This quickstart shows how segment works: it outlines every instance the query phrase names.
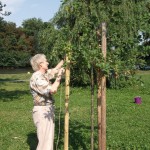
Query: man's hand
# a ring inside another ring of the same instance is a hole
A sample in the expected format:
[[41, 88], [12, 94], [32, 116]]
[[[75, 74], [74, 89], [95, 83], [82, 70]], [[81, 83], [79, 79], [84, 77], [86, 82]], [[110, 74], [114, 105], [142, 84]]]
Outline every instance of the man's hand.
[[62, 76], [60, 75], [64, 74], [65, 70], [64, 68], [60, 68], [59, 73], [58, 71], [58, 76]]

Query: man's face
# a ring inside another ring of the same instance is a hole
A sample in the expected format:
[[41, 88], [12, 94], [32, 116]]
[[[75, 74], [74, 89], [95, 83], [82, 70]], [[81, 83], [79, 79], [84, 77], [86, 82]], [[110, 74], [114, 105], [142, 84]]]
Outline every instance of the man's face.
[[47, 60], [45, 59], [40, 63], [41, 69], [42, 69], [46, 71], [47, 69], [48, 71], [48, 66], [49, 64]]

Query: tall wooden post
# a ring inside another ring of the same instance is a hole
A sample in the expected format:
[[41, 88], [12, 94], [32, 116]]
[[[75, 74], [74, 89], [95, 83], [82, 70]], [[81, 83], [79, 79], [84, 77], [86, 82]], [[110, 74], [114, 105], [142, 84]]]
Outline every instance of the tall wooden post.
[[[104, 74], [103, 73], [99, 67], [97, 70], [97, 84], [98, 88], [97, 99], [97, 105], [98, 117], [98, 121], [97, 119], [98, 123], [98, 150], [106, 150], [106, 78]], [[106, 58], [106, 24], [104, 23], [102, 23], [102, 32], [101, 36], [102, 36], [101, 43], [102, 53], [105, 60]], [[100, 31], [98, 31], [98, 36], [100, 36]]]
[[[102, 76], [101, 89], [101, 99], [102, 97], [101, 104], [101, 128], [102, 126], [101, 132], [102, 130], [101, 134], [102, 138], [101, 136], [102, 140], [101, 138], [101, 150], [106, 150], [106, 76], [104, 75]], [[102, 23], [102, 53], [105, 60], [106, 62], [106, 23]]]
[[65, 115], [64, 130], [64, 150], [68, 150], [69, 142], [69, 100], [70, 90], [69, 86], [70, 82], [70, 62], [68, 54], [66, 56], [66, 66], [67, 64], [66, 68], [65, 77], [66, 77], [65, 80]]
[[97, 71], [97, 89], [98, 87], [97, 92], [97, 115], [98, 129], [98, 150], [101, 150], [101, 86], [102, 74], [100, 68], [98, 68]]

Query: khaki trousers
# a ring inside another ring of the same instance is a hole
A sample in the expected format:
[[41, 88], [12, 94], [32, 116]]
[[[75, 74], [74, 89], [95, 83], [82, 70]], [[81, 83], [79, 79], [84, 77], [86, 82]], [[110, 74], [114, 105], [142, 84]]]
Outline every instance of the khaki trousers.
[[37, 129], [38, 145], [36, 150], [53, 150], [54, 138], [54, 106], [52, 105], [48, 106], [34, 106], [33, 111], [33, 120], [35, 125]]

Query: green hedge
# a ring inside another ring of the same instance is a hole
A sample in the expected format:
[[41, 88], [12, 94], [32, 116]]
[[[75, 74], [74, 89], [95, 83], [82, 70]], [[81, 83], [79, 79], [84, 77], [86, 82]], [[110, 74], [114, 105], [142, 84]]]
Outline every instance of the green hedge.
[[29, 60], [31, 56], [31, 54], [27, 52], [15, 51], [9, 51], [11, 52], [6, 51], [4, 52], [0, 52], [0, 59], [1, 57], [0, 66], [3, 67], [15, 67], [13, 68], [24, 67], [29, 66]]

